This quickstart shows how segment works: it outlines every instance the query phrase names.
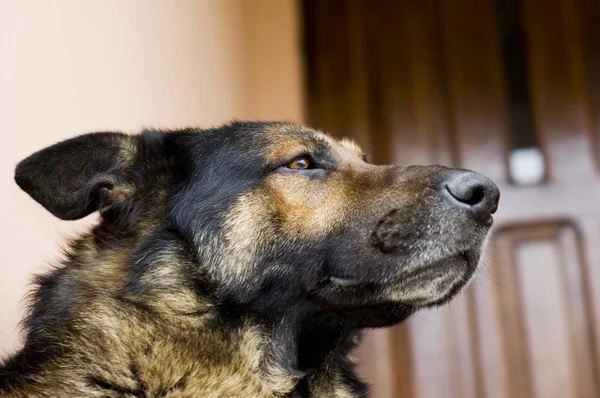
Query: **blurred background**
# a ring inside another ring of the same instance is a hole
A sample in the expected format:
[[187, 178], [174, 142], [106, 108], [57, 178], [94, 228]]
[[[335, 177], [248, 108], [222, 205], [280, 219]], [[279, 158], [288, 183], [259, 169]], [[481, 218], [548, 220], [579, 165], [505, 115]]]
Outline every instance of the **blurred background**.
[[361, 376], [374, 384], [374, 398], [497, 398], [599, 397], [600, 389], [600, 4], [597, 0], [201, 0], [158, 1], [0, 0], [0, 121], [4, 143], [0, 160], [0, 225], [2, 277], [0, 283], [0, 356], [15, 349], [20, 344], [17, 324], [25, 308], [23, 302], [32, 273], [48, 270], [47, 264], [61, 255], [56, 249], [65, 237], [93, 222], [93, 217], [76, 223], [60, 222], [22, 193], [11, 180], [16, 162], [38, 149], [83, 132], [112, 129], [134, 132], [144, 126], [173, 127], [189, 125], [209, 126], [235, 119], [299, 120], [339, 136], [352, 136], [368, 150], [374, 163], [435, 163], [477, 170], [495, 179], [503, 194], [483, 268], [470, 288], [450, 305], [418, 313], [400, 327], [369, 332], [358, 352]]

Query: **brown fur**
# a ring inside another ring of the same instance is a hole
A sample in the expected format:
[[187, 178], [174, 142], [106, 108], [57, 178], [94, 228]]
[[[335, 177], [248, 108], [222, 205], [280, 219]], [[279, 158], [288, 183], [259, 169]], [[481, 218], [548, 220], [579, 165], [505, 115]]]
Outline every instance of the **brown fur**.
[[[235, 124], [211, 131], [148, 132], [140, 136], [83, 136], [34, 154], [17, 168], [17, 183], [60, 218], [77, 218], [98, 209], [102, 220], [92, 230], [71, 242], [63, 263], [47, 275], [38, 277], [32, 298], [24, 348], [0, 365], [0, 395], [4, 397], [163, 397], [350, 398], [364, 396], [366, 389], [352, 373], [353, 361], [349, 354], [361, 328], [392, 325], [407, 317], [424, 302], [436, 304], [450, 299], [474, 271], [488, 227], [478, 226], [460, 212], [450, 224], [431, 224], [448, 205], [430, 188], [448, 171], [440, 168], [400, 169], [368, 165], [360, 148], [350, 141], [338, 142], [324, 134], [294, 124]], [[473, 250], [473, 261], [465, 271], [444, 272], [434, 293], [421, 298], [423, 278], [413, 281], [420, 264], [438, 259], [454, 264], [457, 254]], [[365, 288], [336, 286], [321, 268], [336, 249], [346, 245], [358, 263], [349, 265], [348, 274], [364, 269]], [[399, 241], [411, 247], [410, 256], [377, 252], [388, 233], [387, 224], [398, 208], [407, 214]], [[284, 164], [296, 156], [321, 150], [335, 164], [328, 173], [287, 171]], [[255, 178], [257, 183], [227, 182], [247, 169], [277, 167]], [[447, 230], [470, 224], [469, 236], [449, 237]], [[80, 153], [81, 144], [106, 152]], [[211, 147], [230, 145], [226, 156], [211, 148]], [[398, 269], [412, 272], [398, 280]], [[385, 284], [373, 291], [374, 278]], [[240, 143], [227, 144], [227, 140], [239, 137]], [[358, 228], [372, 218], [367, 230]], [[82, 174], [78, 181], [70, 181], [72, 175]], [[211, 202], [223, 190], [223, 199]], [[415, 301], [402, 301], [413, 294]], [[379, 271], [370, 262], [381, 263]]]

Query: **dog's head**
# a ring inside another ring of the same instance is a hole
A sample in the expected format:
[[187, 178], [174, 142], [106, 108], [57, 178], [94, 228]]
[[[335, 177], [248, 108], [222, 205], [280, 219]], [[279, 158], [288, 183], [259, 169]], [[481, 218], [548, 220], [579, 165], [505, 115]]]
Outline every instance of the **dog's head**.
[[361, 149], [350, 141], [338, 141], [318, 131], [287, 123], [239, 122], [213, 130], [147, 131], [135, 137], [113, 132], [84, 135], [50, 146], [18, 164], [15, 178], [20, 187], [55, 215], [63, 219], [78, 219], [99, 209], [103, 221], [124, 232], [137, 230], [143, 223], [146, 237], [161, 229], [173, 230], [193, 247], [197, 270], [215, 287], [222, 302], [256, 313], [273, 314], [305, 306], [324, 311], [342, 313], [356, 326], [378, 326], [396, 323], [416, 308], [444, 303], [468, 283], [477, 267], [500, 195], [494, 183], [480, 174], [437, 166], [378, 166], [367, 163]]

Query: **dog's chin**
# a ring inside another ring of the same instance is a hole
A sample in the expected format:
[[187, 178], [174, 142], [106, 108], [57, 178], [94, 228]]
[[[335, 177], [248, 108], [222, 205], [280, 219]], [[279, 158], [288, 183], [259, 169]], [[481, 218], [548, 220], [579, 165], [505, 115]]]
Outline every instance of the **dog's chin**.
[[446, 303], [470, 283], [478, 266], [479, 260], [479, 254], [463, 252], [455, 256], [416, 268], [389, 283], [385, 284], [381, 294], [387, 300], [411, 305], [417, 307], [424, 307], [440, 305]]
[[366, 306], [377, 303], [396, 303], [418, 308], [441, 305], [447, 302], [469, 284], [473, 277], [478, 266], [480, 256], [478, 252], [462, 252], [453, 256], [423, 264], [415, 264], [396, 276], [384, 278], [380, 281], [366, 280], [358, 278], [331, 276], [329, 280], [332, 288], [329, 293], [339, 293], [337, 303], [341, 305], [344, 300], [348, 300], [348, 304], [355, 307], [361, 305], [355, 300], [360, 296]]

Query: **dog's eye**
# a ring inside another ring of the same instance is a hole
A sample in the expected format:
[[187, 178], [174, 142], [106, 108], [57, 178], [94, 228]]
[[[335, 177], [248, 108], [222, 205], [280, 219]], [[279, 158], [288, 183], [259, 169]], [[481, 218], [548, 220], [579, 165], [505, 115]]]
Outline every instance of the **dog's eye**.
[[286, 167], [290, 169], [308, 169], [312, 167], [312, 165], [308, 158], [304, 157], [301, 157], [296, 159], [289, 163]]

